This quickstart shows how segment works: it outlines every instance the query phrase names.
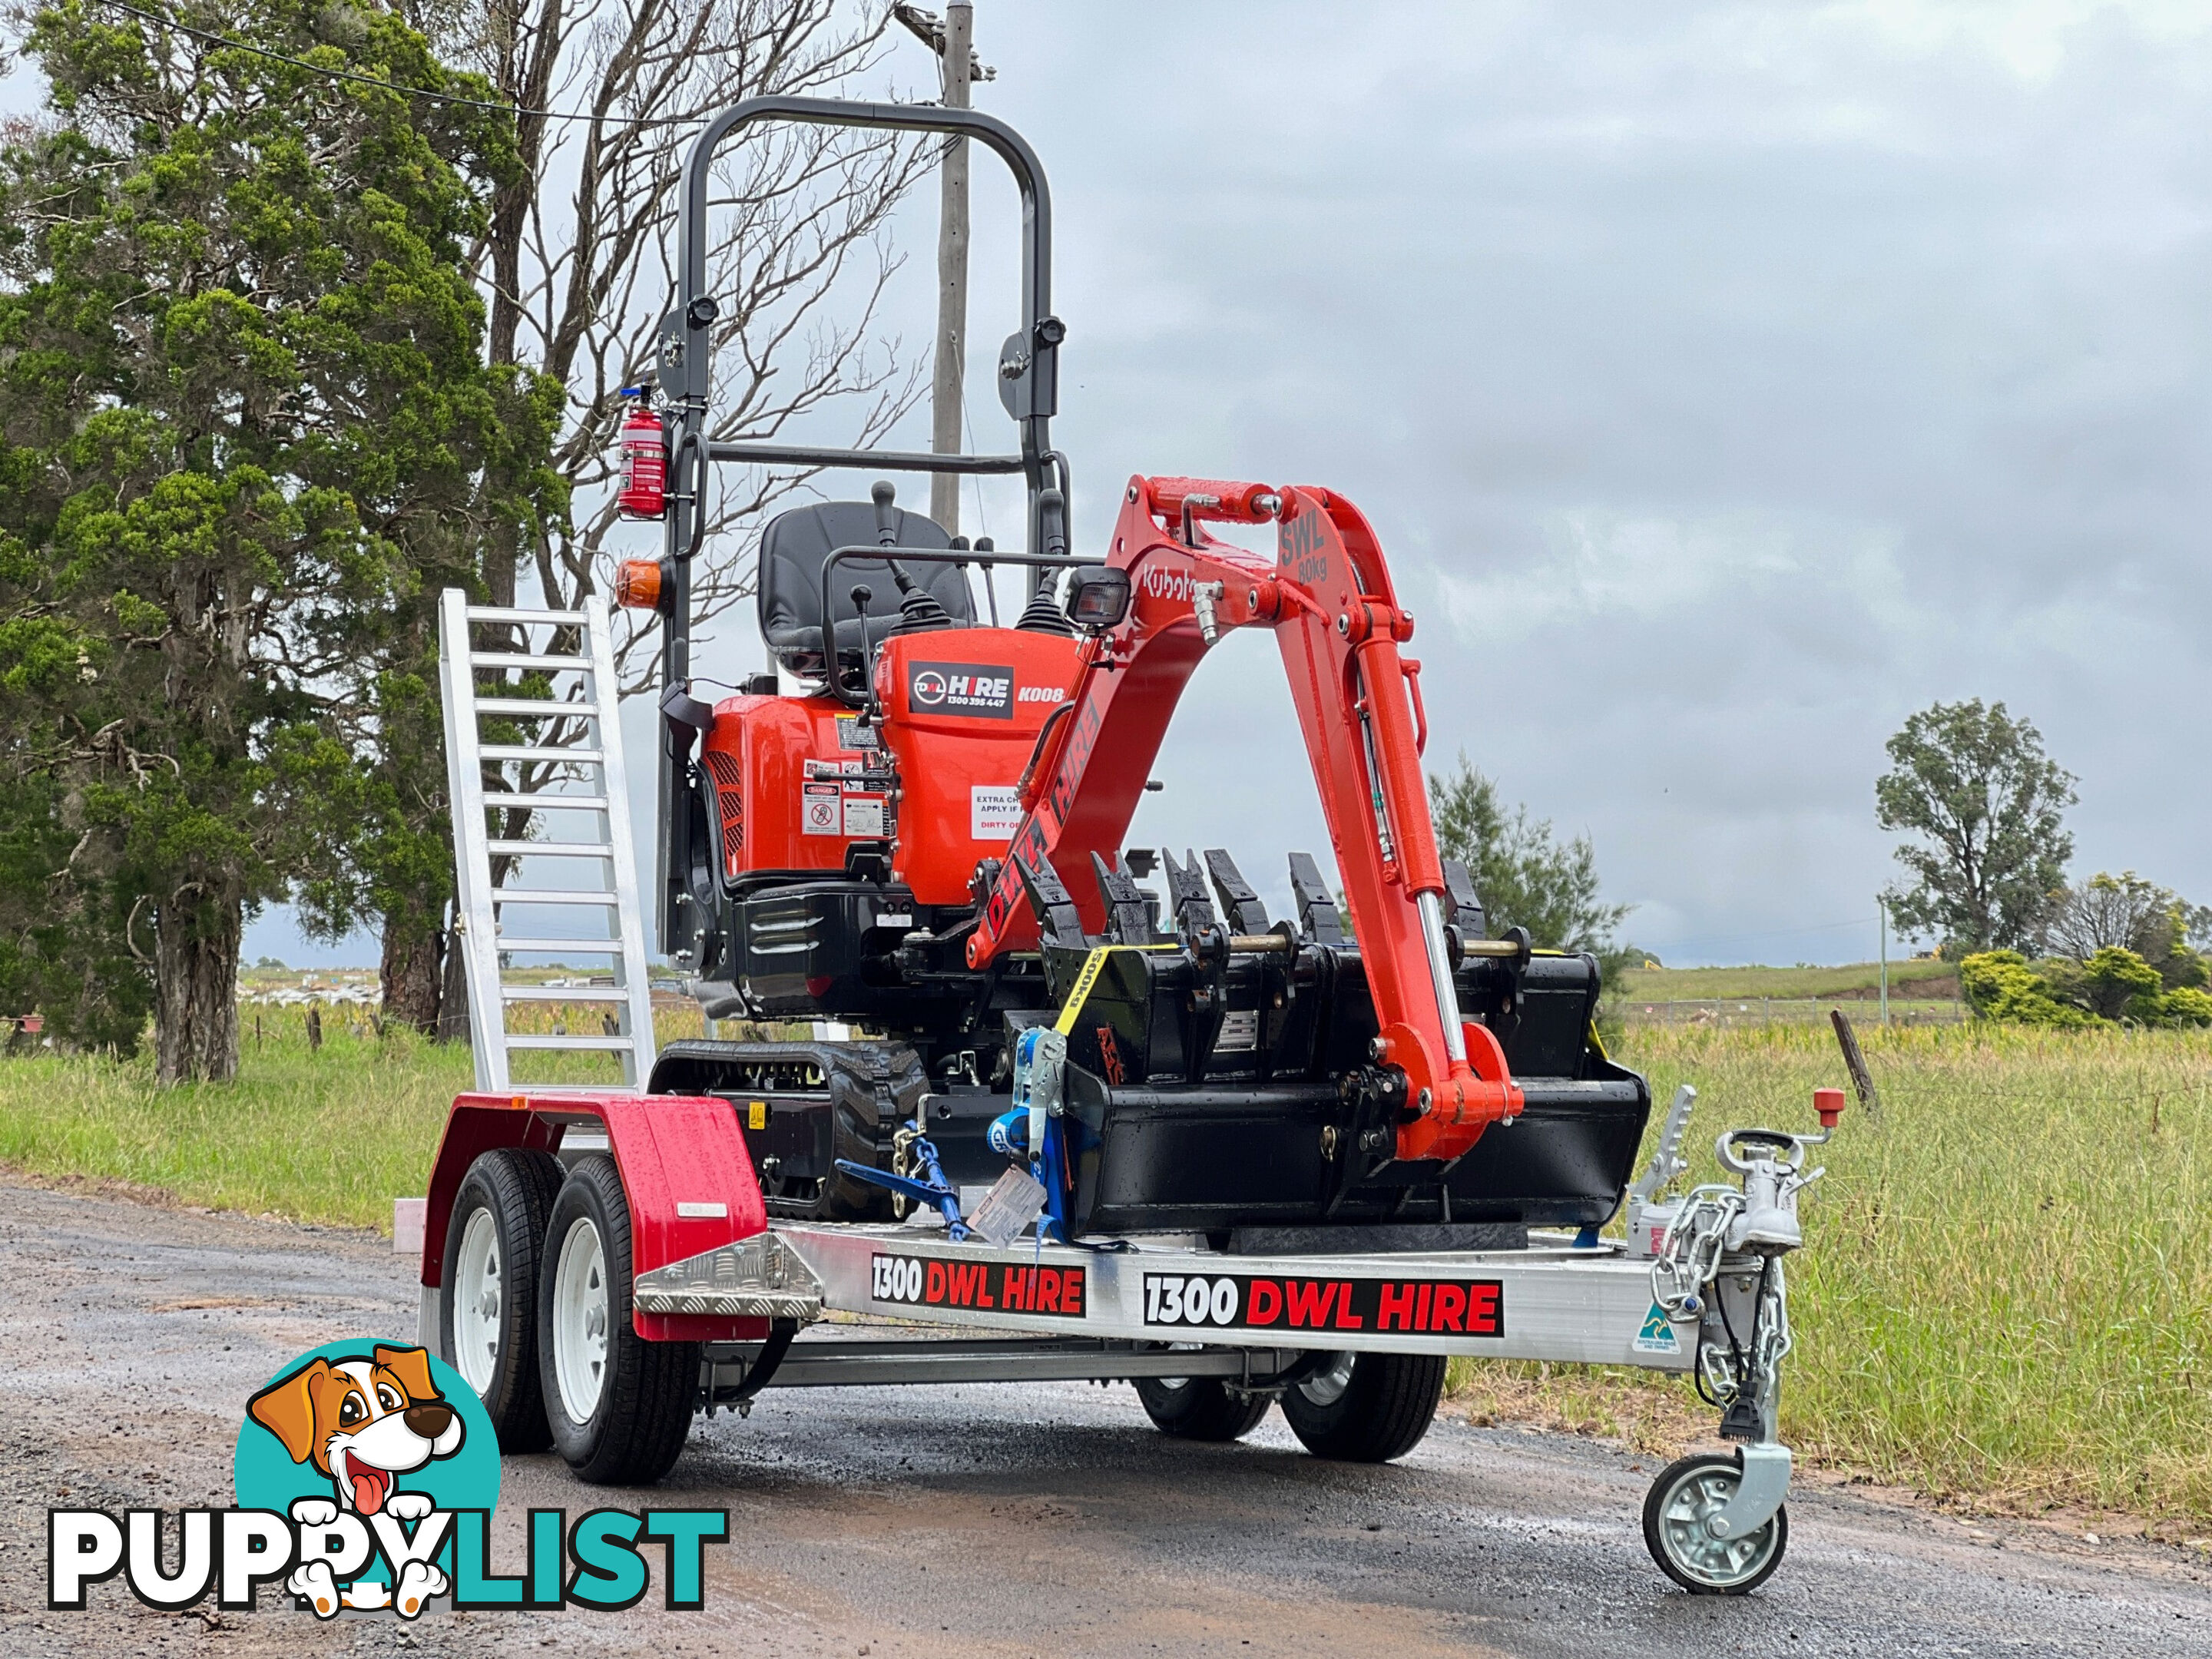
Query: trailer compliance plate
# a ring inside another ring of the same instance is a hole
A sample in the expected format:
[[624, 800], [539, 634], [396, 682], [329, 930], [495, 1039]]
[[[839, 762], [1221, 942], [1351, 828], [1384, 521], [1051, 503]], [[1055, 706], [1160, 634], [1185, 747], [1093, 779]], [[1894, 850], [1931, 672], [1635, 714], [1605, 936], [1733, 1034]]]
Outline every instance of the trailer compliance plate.
[[871, 1297], [877, 1302], [923, 1306], [1085, 1317], [1087, 1305], [1087, 1269], [1084, 1267], [1031, 1266], [990, 1261], [964, 1261], [875, 1253], [871, 1259]]
[[1501, 1338], [1505, 1334], [1504, 1283], [1496, 1279], [1413, 1279], [1146, 1274], [1144, 1321], [1146, 1325], [1444, 1334]]

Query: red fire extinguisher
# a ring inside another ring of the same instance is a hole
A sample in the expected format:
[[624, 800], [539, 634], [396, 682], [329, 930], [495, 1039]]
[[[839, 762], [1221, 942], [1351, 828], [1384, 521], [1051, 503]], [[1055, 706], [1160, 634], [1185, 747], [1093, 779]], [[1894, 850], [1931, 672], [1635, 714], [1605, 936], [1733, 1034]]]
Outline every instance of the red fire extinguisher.
[[644, 387], [624, 388], [623, 397], [635, 399], [619, 429], [622, 454], [621, 486], [618, 500], [623, 517], [635, 520], [662, 520], [665, 514], [666, 453], [661, 417], [647, 404]]

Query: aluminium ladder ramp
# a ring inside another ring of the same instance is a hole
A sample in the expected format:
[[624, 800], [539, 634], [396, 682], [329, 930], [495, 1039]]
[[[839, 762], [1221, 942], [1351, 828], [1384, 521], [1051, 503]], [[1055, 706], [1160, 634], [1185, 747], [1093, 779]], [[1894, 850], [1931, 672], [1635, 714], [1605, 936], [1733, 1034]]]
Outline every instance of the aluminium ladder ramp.
[[[642, 1088], [654, 1054], [647, 959], [638, 892], [606, 604], [595, 594], [574, 611], [469, 605], [464, 590], [446, 589], [441, 605], [441, 675], [459, 896], [458, 945], [465, 953], [477, 1089], [502, 1094], [514, 1086], [509, 1055], [522, 1050], [604, 1052], [617, 1059], [623, 1088]], [[501, 957], [519, 952], [605, 957], [613, 982], [576, 987], [504, 982]], [[612, 1015], [611, 1030], [550, 1035], [509, 1031], [507, 1009], [526, 1002], [580, 1004]], [[562, 925], [557, 936], [510, 930], [510, 920], [580, 912], [605, 918], [606, 932]], [[487, 718], [520, 726], [522, 742], [486, 741], [478, 723]], [[544, 885], [548, 868], [586, 876], [581, 886]], [[532, 696], [513, 677], [543, 677], [549, 693]], [[519, 870], [541, 878], [529, 885], [501, 884]], [[472, 629], [495, 630], [493, 643], [480, 647]], [[486, 823], [489, 811], [502, 816], [496, 831]], [[530, 1083], [533, 1093], [561, 1086]], [[533, 644], [531, 629], [550, 630]]]

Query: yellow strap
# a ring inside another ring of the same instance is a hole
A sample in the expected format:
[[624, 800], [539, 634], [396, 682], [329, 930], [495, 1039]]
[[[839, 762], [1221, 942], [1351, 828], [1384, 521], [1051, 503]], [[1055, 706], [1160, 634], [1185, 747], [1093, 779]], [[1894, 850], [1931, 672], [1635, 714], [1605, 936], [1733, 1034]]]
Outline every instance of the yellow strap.
[[1176, 944], [1162, 944], [1147, 945], [1108, 945], [1091, 948], [1055, 1024], [1055, 1030], [1063, 1036], [1071, 1035], [1109, 954], [1115, 951], [1170, 951], [1182, 948]]

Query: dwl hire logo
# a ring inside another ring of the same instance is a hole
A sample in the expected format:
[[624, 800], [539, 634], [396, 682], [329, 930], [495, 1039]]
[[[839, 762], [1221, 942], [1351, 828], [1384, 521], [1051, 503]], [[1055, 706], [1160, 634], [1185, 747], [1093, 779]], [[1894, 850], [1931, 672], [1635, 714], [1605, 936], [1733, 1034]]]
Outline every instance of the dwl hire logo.
[[238, 1508], [182, 1510], [170, 1528], [160, 1510], [50, 1510], [49, 1610], [83, 1610], [89, 1587], [120, 1574], [142, 1603], [167, 1610], [195, 1605], [213, 1591], [223, 1609], [252, 1609], [258, 1587], [276, 1582], [319, 1619], [386, 1609], [412, 1620], [436, 1597], [465, 1609], [631, 1607], [645, 1595], [651, 1574], [640, 1549], [650, 1540], [667, 1544], [665, 1605], [672, 1611], [701, 1607], [702, 1546], [727, 1538], [725, 1510], [593, 1510], [569, 1528], [562, 1510], [531, 1512], [526, 1573], [502, 1577], [489, 1571], [489, 1530], [501, 1480], [495, 1433], [474, 1391], [444, 1362], [417, 1346], [358, 1341], [328, 1344], [297, 1358], [248, 1401], [233, 1464]]

